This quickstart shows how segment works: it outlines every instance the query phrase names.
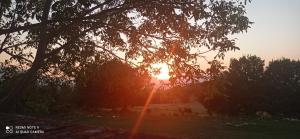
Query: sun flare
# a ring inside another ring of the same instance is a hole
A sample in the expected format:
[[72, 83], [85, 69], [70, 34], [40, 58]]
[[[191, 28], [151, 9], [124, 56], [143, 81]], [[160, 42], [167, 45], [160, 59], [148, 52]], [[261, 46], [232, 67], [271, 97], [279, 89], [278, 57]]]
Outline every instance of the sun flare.
[[158, 63], [160, 64], [156, 64], [152, 66], [155, 68], [159, 68], [160, 69], [159, 74], [155, 74], [154, 77], [160, 80], [168, 80], [170, 78], [168, 65], [166, 64]]

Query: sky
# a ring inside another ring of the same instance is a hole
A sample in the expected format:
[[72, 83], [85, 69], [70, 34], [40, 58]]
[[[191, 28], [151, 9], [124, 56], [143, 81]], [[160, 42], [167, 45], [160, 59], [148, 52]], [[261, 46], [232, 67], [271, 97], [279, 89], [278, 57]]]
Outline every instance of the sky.
[[[236, 44], [241, 50], [233, 52], [233, 51], [226, 53], [223, 62], [227, 67], [231, 58], [235, 57], [237, 58], [247, 54], [256, 55], [264, 59], [266, 64], [273, 59], [276, 59], [284, 57], [293, 59], [300, 60], [300, 0], [252, 0], [252, 2], [246, 5], [247, 16], [249, 17], [250, 21], [255, 22], [251, 26], [247, 33], [239, 34], [232, 36], [237, 38]], [[5, 60], [0, 55], [0, 61]]]
[[300, 60], [300, 0], [252, 0], [252, 2], [246, 5], [247, 16], [253, 23], [247, 33], [240, 34], [233, 36], [237, 38], [236, 44], [241, 50], [225, 54], [224, 64], [227, 65], [232, 57], [240, 57], [249, 54], [256, 55], [264, 59], [266, 64], [273, 59], [276, 59], [284, 57], [293, 59]]

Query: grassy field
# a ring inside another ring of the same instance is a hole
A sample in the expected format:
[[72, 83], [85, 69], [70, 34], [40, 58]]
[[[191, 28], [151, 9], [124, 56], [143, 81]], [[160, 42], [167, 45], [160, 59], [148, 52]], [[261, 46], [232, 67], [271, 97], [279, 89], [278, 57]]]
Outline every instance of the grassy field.
[[[193, 108], [193, 111], [197, 111], [196, 114], [179, 115], [173, 116], [175, 115], [169, 114], [176, 110], [177, 106], [165, 105], [150, 105], [152, 112], [147, 114], [144, 118], [139, 131], [145, 133], [156, 134], [161, 135], [178, 137], [197, 138], [214, 138], [218, 139], [227, 138], [244, 138], [248, 139], [253, 138], [262, 138], [266, 139], [270, 138], [274, 139], [275, 138], [281, 139], [292, 138], [300, 138], [300, 122], [276, 118], [266, 119], [260, 119], [256, 117], [240, 118], [226, 117], [210, 118], [206, 116], [203, 116], [204, 113]], [[136, 108], [137, 112], [133, 114], [120, 116], [115, 115], [111, 114], [102, 115], [86, 116], [80, 116], [76, 115], [71, 118], [72, 120], [82, 124], [94, 125], [103, 127], [108, 127], [118, 129], [131, 130], [137, 118], [139, 108]]]

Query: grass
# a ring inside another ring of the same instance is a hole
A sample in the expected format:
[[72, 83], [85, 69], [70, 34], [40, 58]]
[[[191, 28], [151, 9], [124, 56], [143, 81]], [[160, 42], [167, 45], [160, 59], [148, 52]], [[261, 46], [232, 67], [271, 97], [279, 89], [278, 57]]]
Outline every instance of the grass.
[[[241, 118], [226, 118], [222, 117], [216, 118], [211, 118], [193, 115], [183, 116], [162, 115], [152, 114], [156, 112], [151, 112], [151, 114], [146, 115], [144, 119], [140, 128], [140, 132], [154, 134], [178, 137], [199, 138], [220, 139], [224, 138], [228, 138], [232, 139], [237, 138], [249, 139], [256, 138], [273, 139], [292, 138], [300, 138], [300, 122], [273, 118], [274, 119], [259, 119], [255, 117]], [[76, 115], [72, 119], [80, 123], [84, 124], [128, 130], [129, 131], [133, 127], [134, 123], [137, 118], [137, 114], [133, 114], [125, 116], [115, 117], [109, 114], [101, 117], [93, 117], [81, 115], [81, 116]], [[165, 108], [162, 105], [160, 112]], [[168, 109], [170, 111], [169, 106]]]
[[[183, 117], [158, 117], [146, 116], [140, 128], [140, 132], [146, 133], [163, 135], [180, 137], [199, 138], [253, 138], [266, 138], [264, 139], [273, 138], [271, 139], [278, 138], [278, 139], [285, 138], [300, 138], [300, 122], [294, 122], [283, 120], [276, 120], [268, 119], [270, 120], [248, 119], [225, 119], [221, 118], [217, 119], [206, 118], [192, 117], [187, 118]], [[101, 126], [129, 130], [131, 129], [135, 121], [136, 117], [127, 116], [129, 117], [111, 118], [113, 117], [103, 117], [99, 118], [93, 117], [81, 117], [78, 122], [91, 125]], [[248, 125], [235, 126], [233, 125], [244, 124], [248, 122]]]

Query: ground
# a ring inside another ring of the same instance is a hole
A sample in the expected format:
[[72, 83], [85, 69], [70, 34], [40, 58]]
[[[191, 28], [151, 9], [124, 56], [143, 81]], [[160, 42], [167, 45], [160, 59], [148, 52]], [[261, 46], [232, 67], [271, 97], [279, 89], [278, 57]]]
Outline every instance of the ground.
[[[191, 118], [179, 117], [175, 118], [167, 117], [163, 117], [159, 118], [155, 117], [146, 117], [143, 122], [141, 126], [140, 131], [144, 133], [148, 133], [162, 135], [179, 137], [198, 138], [250, 138], [270, 138], [274, 139], [291, 138], [300, 138], [300, 122], [297, 122], [285, 120], [263, 119], [250, 118], [236, 119], [218, 119], [190, 117]], [[120, 128], [128, 130], [132, 127], [135, 118], [131, 117], [117, 118], [108, 117], [94, 118], [88, 117], [80, 119], [80, 123], [84, 123], [90, 125], [104, 126], [109, 127], [116, 128]]]
[[[269, 139], [267, 138], [277, 139], [288, 138], [295, 139], [300, 138], [300, 121], [296, 119], [290, 119], [274, 117], [265, 119], [254, 116], [232, 117], [224, 117], [220, 116], [212, 118], [204, 115], [205, 111], [201, 111], [200, 107], [194, 107], [196, 104], [188, 105], [184, 105], [151, 105], [145, 116], [139, 129], [140, 133], [138, 138], [159, 138], [163, 139], [176, 138], [188, 138], [192, 139], [205, 138], [214, 139], [227, 138], [231, 139], [238, 138], [248, 139], [259, 138]], [[72, 138], [118, 138], [116, 139], [128, 138], [131, 130], [138, 116], [139, 111], [139, 107], [134, 108], [134, 112], [127, 114], [116, 114], [108, 112], [90, 115], [82, 114], [78, 114], [68, 115], [64, 117], [56, 118], [54, 123], [52, 119], [47, 121], [48, 126], [43, 127], [48, 130], [48, 136], [42, 136], [44, 137], [52, 138], [72, 136]], [[193, 113], [180, 113], [177, 109], [182, 107], [187, 107], [192, 109]], [[42, 125], [38, 122], [44, 120], [27, 120], [27, 124]], [[7, 116], [2, 116], [1, 121], [5, 121], [10, 124], [13, 120]], [[12, 136], [18, 138], [21, 136]], [[23, 120], [16, 120], [19, 122]], [[62, 122], [56, 122], [58, 121], [64, 121]]]

